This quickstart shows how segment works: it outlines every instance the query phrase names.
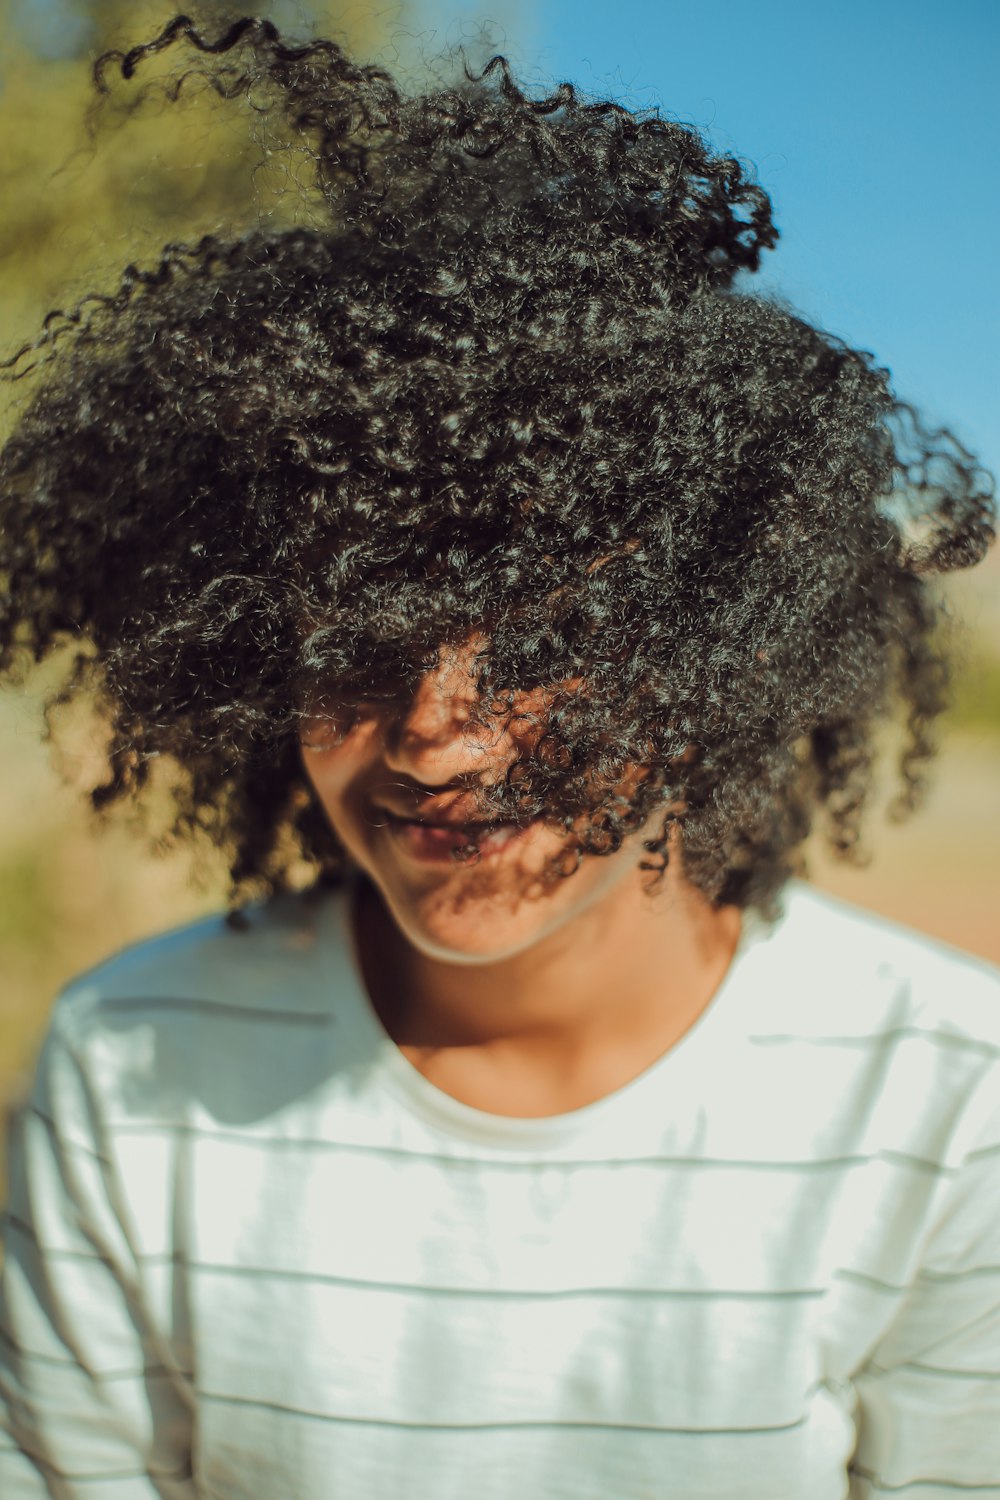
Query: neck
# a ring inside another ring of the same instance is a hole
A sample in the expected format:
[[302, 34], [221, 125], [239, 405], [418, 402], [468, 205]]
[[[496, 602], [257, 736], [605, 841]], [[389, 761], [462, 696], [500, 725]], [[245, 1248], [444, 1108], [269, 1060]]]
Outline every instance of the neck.
[[427, 1076], [460, 1067], [515, 1069], [538, 1080], [576, 1079], [588, 1097], [597, 1097], [637, 1074], [680, 1039], [709, 1004], [732, 961], [740, 931], [740, 912], [735, 907], [714, 908], [683, 876], [675, 859], [655, 896], [642, 890], [639, 871], [529, 948], [503, 959], [474, 965], [447, 963], [420, 952], [398, 931], [376, 888], [364, 876], [360, 882], [357, 912], [359, 946], [366, 985], [382, 1024], [402, 1052]]

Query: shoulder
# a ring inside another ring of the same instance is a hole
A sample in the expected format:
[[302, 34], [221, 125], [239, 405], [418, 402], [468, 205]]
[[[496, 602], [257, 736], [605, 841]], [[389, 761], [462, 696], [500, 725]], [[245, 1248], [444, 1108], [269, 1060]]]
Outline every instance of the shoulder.
[[1000, 972], [994, 965], [899, 924], [793, 880], [783, 893], [781, 917], [750, 949], [750, 993], [744, 1036], [769, 1091], [787, 1108], [794, 1097], [828, 1140], [840, 1130], [845, 1141], [858, 1139], [867, 1153], [887, 1151], [953, 1168], [982, 1135], [998, 1131], [992, 1119], [1000, 1093]]
[[873, 1023], [917, 1028], [959, 1040], [963, 1038], [1000, 1057], [1000, 970], [995, 965], [891, 920], [823, 893], [806, 883], [793, 880], [785, 890], [783, 914], [772, 936], [783, 963], [813, 991], [826, 1024], [836, 1015], [842, 1030], [871, 1030]]
[[56, 999], [35, 1073], [32, 1095], [39, 1113], [62, 1120], [69, 1135], [82, 1143], [105, 1132], [123, 1140], [137, 1130], [151, 1139], [224, 1121], [233, 1127], [289, 1109], [292, 1099], [318, 1097], [328, 1078], [353, 1066], [358, 1047], [352, 1028], [354, 980], [345, 927], [347, 889], [342, 887], [315, 895], [287, 895], [245, 909], [241, 926], [233, 926], [222, 912], [133, 945], [74, 979]]
[[101, 1110], [113, 1116], [147, 1115], [172, 1119], [196, 1097], [214, 1097], [221, 1112], [239, 1110], [249, 1092], [265, 1099], [276, 1078], [305, 1074], [326, 1053], [330, 1023], [346, 978], [336, 915], [344, 893], [340, 889], [313, 900], [301, 895], [285, 896], [245, 910], [242, 926], [232, 926], [222, 912], [137, 944], [74, 979], [59, 995], [53, 1009], [39, 1070], [68, 1069], [88, 1078], [88, 1091]]
[[303, 895], [289, 895], [243, 909], [234, 923], [221, 912], [133, 944], [75, 978], [62, 990], [57, 1003], [59, 1018], [83, 1020], [93, 1009], [126, 1011], [130, 1008], [147, 1009], [160, 1000], [172, 1003], [179, 1012], [189, 1002], [238, 1010], [316, 1011], [326, 1002], [317, 972], [327, 901]]

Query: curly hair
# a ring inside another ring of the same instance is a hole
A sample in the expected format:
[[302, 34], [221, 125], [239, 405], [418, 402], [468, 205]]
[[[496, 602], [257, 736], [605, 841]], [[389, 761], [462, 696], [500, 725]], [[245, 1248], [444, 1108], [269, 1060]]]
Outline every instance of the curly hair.
[[[714, 903], [772, 908], [818, 813], [836, 852], [856, 851], [881, 720], [902, 708], [901, 806], [917, 805], [950, 677], [930, 575], [977, 562], [993, 537], [992, 481], [946, 430], [929, 430], [872, 359], [746, 286], [776, 236], [769, 199], [738, 160], [715, 153], [692, 127], [582, 95], [568, 82], [540, 100], [525, 95], [501, 54], [451, 87], [406, 95], [383, 68], [358, 65], [332, 40], [291, 45], [269, 21], [245, 17], [213, 40], [180, 15], [152, 42], [99, 58], [94, 81], [105, 92], [112, 67], [128, 80], [156, 52], [184, 43], [200, 56], [165, 89], [174, 100], [192, 77], [229, 99], [247, 95], [309, 148], [317, 222], [167, 246], [155, 269], [127, 268], [116, 292], [49, 316], [37, 339], [5, 364], [9, 379], [43, 368], [0, 456], [0, 666], [10, 672], [74, 646], [56, 701], [93, 694], [109, 727], [107, 779], [91, 794], [99, 809], [144, 791], [156, 756], [176, 767], [174, 834], [205, 831], [227, 854], [233, 902], [286, 887], [293, 859], [307, 858], [319, 883], [337, 882], [346, 856], [310, 793], [298, 751], [303, 719], [338, 725], [356, 704], [405, 705], [447, 642], [479, 634], [471, 726], [512, 715], [524, 690], [555, 685], [535, 746], [495, 785], [472, 784], [489, 816], [543, 816], [568, 832], [560, 877], [657, 819], [643, 868], [662, 876], [675, 826], [686, 876]], [[622, 775], [642, 767], [626, 797]]]

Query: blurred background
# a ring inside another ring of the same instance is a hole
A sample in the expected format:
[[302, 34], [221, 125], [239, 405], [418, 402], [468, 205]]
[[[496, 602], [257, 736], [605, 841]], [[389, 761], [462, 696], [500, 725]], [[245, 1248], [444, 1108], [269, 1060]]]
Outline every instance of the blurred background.
[[[805, 6], [798, 0], [626, 0], [614, 6], [583, 0], [399, 0], [391, 5], [276, 0], [269, 4], [200, 8], [220, 21], [245, 12], [268, 16], [297, 37], [325, 33], [414, 86], [457, 75], [459, 47], [474, 67], [501, 50], [524, 85], [540, 95], [565, 78], [589, 93], [694, 123], [719, 146], [751, 161], [774, 200], [782, 238], [758, 279], [825, 328], [872, 352], [892, 370], [896, 390], [954, 432], [995, 474], [1000, 468], [1000, 317], [994, 260], [998, 235], [1000, 7], [990, 0], [840, 0], [837, 6]], [[295, 161], [282, 153], [261, 164], [251, 110], [201, 94], [182, 108], [154, 104], [127, 118], [128, 85], [116, 86], [90, 141], [83, 124], [93, 98], [89, 64], [100, 51], [151, 39], [180, 6], [136, 0], [0, 0], [0, 360], [34, 336], [46, 314], [94, 290], [110, 290], [128, 261], [151, 262], [164, 243], [296, 214], [294, 196], [283, 192]], [[99, 774], [91, 726], [69, 723], [58, 753], [41, 742], [45, 672], [0, 699], [0, 1106], [25, 1089], [53, 996], [69, 977], [120, 947], [220, 905], [222, 874], [207, 852], [151, 855], [140, 831], [120, 819], [98, 832], [82, 795]], [[876, 808], [870, 822], [868, 868], [837, 865], [818, 848], [810, 857], [816, 884], [1000, 963], [1000, 553], [946, 588], [961, 631], [962, 676], [925, 810], [900, 827]], [[0, 386], [0, 437], [14, 415], [18, 387]], [[892, 791], [892, 766], [885, 759], [885, 803]]]

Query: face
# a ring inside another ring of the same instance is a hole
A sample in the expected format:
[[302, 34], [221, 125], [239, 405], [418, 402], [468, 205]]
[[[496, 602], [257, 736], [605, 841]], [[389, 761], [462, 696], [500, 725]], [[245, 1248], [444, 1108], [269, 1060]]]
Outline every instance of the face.
[[587, 856], [568, 879], [544, 882], [541, 877], [553, 856], [572, 842], [563, 828], [537, 820], [516, 831], [509, 825], [481, 839], [478, 862], [456, 863], [450, 850], [469, 842], [459, 820], [480, 816], [470, 807], [469, 778], [495, 783], [539, 734], [537, 716], [552, 699], [544, 688], [520, 696], [508, 727], [468, 725], [468, 709], [474, 689], [467, 666], [481, 639], [473, 636], [461, 646], [442, 652], [437, 670], [426, 675], [404, 714], [392, 714], [382, 705], [363, 706], [355, 721], [338, 734], [319, 720], [303, 726], [302, 757], [307, 777], [349, 859], [370, 877], [404, 936], [428, 957], [453, 962], [483, 963], [509, 957], [526, 949], [629, 882], [637, 884], [645, 828], [630, 836], [613, 855]]

